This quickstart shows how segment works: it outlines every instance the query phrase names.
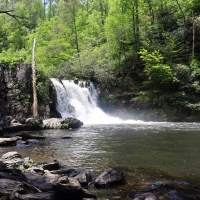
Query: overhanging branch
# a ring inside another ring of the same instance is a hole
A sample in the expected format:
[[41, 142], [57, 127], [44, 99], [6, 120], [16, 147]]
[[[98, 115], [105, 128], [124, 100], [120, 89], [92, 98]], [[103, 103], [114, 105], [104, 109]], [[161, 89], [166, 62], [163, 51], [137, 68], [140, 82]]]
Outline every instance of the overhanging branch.
[[11, 13], [15, 10], [2, 10], [4, 11], [0, 10], [0, 14], [6, 14], [13, 18], [20, 23], [21, 22], [17, 19], [21, 18], [25, 18], [26, 17], [21, 17]]

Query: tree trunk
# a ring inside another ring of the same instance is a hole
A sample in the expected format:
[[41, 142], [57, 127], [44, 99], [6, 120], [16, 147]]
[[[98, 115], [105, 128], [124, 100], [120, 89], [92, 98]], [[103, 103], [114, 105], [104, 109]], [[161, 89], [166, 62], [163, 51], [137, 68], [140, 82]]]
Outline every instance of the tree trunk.
[[186, 25], [186, 21], [184, 13], [178, 1], [179, 0], [176, 0], [176, 2], [182, 15], [184, 24], [184, 30], [185, 32]]
[[33, 46], [32, 55], [32, 79], [33, 95], [33, 107], [32, 105], [33, 111], [33, 118], [38, 118], [39, 116], [38, 117], [38, 112], [37, 97], [36, 82], [36, 77], [35, 62], [35, 50], [36, 42], [36, 38], [34, 38]]
[[102, 0], [100, 0], [100, 5], [101, 17], [102, 25], [106, 24], [105, 23], [104, 20], [104, 16], [103, 5]]
[[195, 52], [195, 19], [193, 11], [192, 14], [192, 19], [193, 29], [192, 42], [192, 60], [194, 58]]

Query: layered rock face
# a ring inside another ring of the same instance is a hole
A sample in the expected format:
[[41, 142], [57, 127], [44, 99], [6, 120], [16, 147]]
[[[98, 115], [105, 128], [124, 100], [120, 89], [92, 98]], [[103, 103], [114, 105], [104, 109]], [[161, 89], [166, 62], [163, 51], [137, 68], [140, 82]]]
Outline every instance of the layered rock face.
[[0, 63], [0, 114], [0, 118], [4, 116], [6, 116], [10, 115], [17, 119], [24, 117], [30, 117], [31, 115], [31, 106], [30, 100], [31, 96], [30, 95], [32, 90], [31, 79], [31, 68], [30, 64], [22, 64], [17, 67], [18, 68], [10, 69], [6, 68], [2, 65]]
[[[32, 116], [32, 81], [31, 64], [23, 63], [14, 68], [9, 68], [0, 63], [0, 118], [4, 117], [5, 116], [11, 116], [16, 119], [27, 118]], [[48, 118], [49, 116], [50, 110], [48, 105], [40, 105], [38, 109], [42, 108], [42, 111], [39, 110], [42, 116], [42, 118]]]

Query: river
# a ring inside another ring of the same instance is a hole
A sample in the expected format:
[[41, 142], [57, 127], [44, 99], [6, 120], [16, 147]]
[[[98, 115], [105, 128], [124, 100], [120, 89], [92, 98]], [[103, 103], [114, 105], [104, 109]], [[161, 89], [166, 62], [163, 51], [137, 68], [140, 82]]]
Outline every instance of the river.
[[[45, 136], [47, 138], [39, 142], [41, 143], [26, 148], [12, 147], [0, 148], [0, 155], [9, 151], [17, 151], [24, 157], [29, 157], [38, 162], [52, 162], [56, 159], [62, 164], [77, 168], [83, 168], [93, 172], [98, 173], [110, 167], [120, 167], [124, 169], [129, 169], [139, 168], [152, 169], [153, 171], [160, 170], [164, 172], [164, 174], [171, 174], [184, 180], [194, 184], [200, 187], [200, 158], [199, 154], [200, 150], [200, 123], [175, 123], [137, 122], [134, 124], [102, 124], [85, 125], [79, 129], [75, 130], [45, 130], [33, 133]], [[61, 139], [66, 136], [69, 139]]]

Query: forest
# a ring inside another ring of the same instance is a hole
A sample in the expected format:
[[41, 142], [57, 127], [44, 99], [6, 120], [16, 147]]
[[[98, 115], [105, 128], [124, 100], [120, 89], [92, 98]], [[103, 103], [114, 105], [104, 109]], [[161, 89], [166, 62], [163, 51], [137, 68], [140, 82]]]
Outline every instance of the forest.
[[109, 101], [114, 104], [119, 94], [134, 94], [131, 100], [132, 104], [145, 108], [149, 107], [173, 113], [191, 114], [198, 115], [200, 107], [200, 0], [194, 0], [0, 0], [0, 62], [9, 67], [14, 67], [21, 62], [31, 62], [32, 47], [34, 38], [37, 40], [35, 56], [36, 60], [36, 68], [38, 73], [37, 92], [42, 95], [45, 89], [44, 78], [56, 77], [63, 79], [82, 79], [97, 82], [101, 90], [102, 101]]

